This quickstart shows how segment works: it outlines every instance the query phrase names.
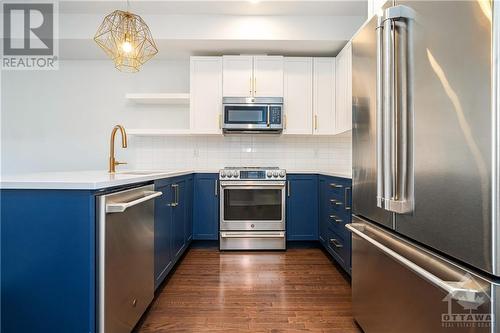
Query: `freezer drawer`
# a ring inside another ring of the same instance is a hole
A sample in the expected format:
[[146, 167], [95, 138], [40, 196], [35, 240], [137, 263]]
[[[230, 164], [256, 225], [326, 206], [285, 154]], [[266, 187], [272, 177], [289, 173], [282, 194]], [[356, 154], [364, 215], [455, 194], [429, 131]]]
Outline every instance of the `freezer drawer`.
[[495, 314], [493, 307], [497, 286], [492, 282], [427, 251], [367, 222], [354, 217], [353, 223], [347, 226], [352, 232], [352, 288], [353, 310], [355, 319], [366, 333], [382, 333], [461, 332], [495, 332], [492, 321]]

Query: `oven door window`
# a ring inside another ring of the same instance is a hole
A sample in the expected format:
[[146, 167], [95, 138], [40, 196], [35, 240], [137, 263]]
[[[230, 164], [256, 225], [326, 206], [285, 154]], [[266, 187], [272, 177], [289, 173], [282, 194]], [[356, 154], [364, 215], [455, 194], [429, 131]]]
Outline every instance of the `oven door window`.
[[226, 105], [225, 108], [225, 123], [230, 124], [265, 124], [267, 121], [267, 106], [242, 106]]
[[224, 190], [224, 220], [229, 221], [281, 221], [283, 217], [282, 214], [282, 189], [231, 189], [229, 188]]

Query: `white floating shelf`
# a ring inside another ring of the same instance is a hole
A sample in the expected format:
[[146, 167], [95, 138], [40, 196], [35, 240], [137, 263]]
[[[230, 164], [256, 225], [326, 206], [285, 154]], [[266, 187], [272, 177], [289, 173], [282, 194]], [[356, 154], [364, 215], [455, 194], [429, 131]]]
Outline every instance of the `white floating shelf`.
[[148, 104], [165, 105], [163, 104], [180, 105], [189, 104], [190, 97], [190, 93], [130, 93], [125, 95], [126, 99], [130, 100], [138, 104]]

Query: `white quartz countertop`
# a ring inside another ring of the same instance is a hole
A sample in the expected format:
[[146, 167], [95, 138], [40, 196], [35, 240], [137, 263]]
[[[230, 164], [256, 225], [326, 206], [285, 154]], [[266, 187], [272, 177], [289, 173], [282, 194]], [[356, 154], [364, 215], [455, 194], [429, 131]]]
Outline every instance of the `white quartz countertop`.
[[6, 176], [2, 176], [1, 185], [1, 189], [69, 189], [92, 190], [107, 188], [150, 181], [158, 179], [167, 178], [188, 174], [194, 172], [191, 170], [180, 170], [171, 171], [165, 170], [163, 171], [152, 171], [144, 174], [130, 173], [126, 171], [110, 174], [106, 171], [83, 171], [61, 172], [46, 172]]
[[[94, 190], [150, 181], [184, 175], [192, 173], [218, 173], [219, 170], [160, 170], [158, 171], [122, 171], [114, 174], [110, 174], [105, 171], [83, 171], [61, 172], [45, 172], [26, 174], [6, 175], [1, 177], [1, 189], [46, 189], [79, 190]], [[351, 178], [350, 175], [324, 171], [312, 170], [287, 170], [287, 173], [318, 174], [337, 177], [347, 178]]]
[[312, 170], [293, 170], [295, 169], [288, 170], [289, 169], [286, 170], [288, 174], [320, 174], [320, 175], [336, 177], [343, 178], [352, 179], [352, 175], [348, 173], [336, 172], [332, 171]]

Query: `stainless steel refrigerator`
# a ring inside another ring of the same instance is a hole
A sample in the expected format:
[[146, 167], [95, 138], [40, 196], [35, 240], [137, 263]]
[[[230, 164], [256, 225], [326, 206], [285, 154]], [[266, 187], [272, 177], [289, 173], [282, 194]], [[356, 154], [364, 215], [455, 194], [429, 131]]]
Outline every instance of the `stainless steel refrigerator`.
[[499, 87], [500, 1], [481, 0], [471, 1], [390, 1], [358, 31], [352, 42], [353, 132], [353, 223], [347, 227], [352, 231], [352, 273], [353, 307], [355, 318], [366, 333], [385, 332], [500, 332], [495, 320], [500, 311], [498, 285], [500, 278], [500, 148]]

